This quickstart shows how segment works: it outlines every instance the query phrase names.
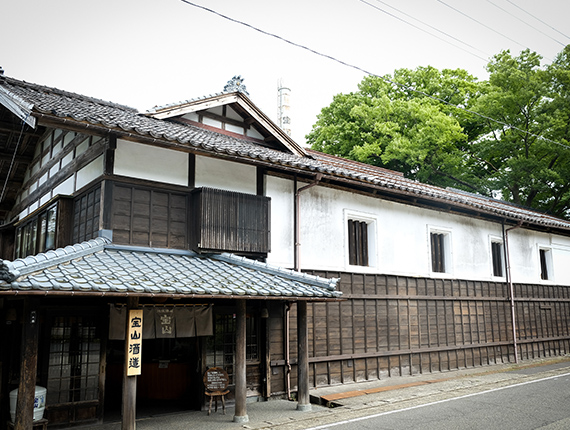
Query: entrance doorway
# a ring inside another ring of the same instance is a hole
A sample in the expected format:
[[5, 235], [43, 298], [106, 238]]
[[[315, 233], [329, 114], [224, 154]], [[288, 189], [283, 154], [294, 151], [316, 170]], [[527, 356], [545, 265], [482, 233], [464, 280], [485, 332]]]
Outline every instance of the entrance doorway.
[[[203, 391], [201, 377], [201, 341], [199, 336], [190, 338], [144, 339], [142, 345], [142, 355], [143, 359], [141, 375], [137, 376], [137, 418], [158, 414], [170, 413], [191, 410], [200, 410], [203, 398]], [[109, 341], [107, 364], [105, 396], [105, 420], [113, 419], [121, 411], [122, 397], [122, 385], [124, 366], [124, 341]]]

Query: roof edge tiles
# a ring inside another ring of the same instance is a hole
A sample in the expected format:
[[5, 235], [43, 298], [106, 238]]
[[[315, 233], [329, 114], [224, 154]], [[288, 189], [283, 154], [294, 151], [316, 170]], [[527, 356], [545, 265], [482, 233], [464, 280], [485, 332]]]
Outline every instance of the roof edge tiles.
[[186, 297], [204, 297], [219, 298], [239, 296], [254, 298], [329, 300], [340, 298], [343, 294], [335, 289], [338, 279], [328, 279], [292, 271], [231, 254], [215, 255], [203, 255], [187, 250], [182, 250], [115, 245], [108, 238], [99, 237], [82, 243], [11, 261], [0, 261], [0, 293], [16, 293], [23, 292], [29, 294], [39, 293], [70, 294], [79, 293], [126, 295], [162, 295]]
[[4, 260], [0, 263], [0, 279], [8, 282], [12, 282], [23, 276], [61, 264], [68, 262], [75, 259], [104, 250], [105, 245], [110, 243], [109, 239], [100, 237], [82, 243], [68, 246], [64, 248], [60, 248], [31, 256], [12, 261]]
[[256, 270], [279, 276], [285, 276], [292, 279], [327, 289], [331, 291], [335, 291], [340, 278], [323, 278], [318, 276], [300, 272], [289, 269], [282, 268], [278, 266], [269, 264], [228, 253], [224, 253], [209, 256], [212, 258], [220, 261], [224, 261], [232, 264], [236, 264]]

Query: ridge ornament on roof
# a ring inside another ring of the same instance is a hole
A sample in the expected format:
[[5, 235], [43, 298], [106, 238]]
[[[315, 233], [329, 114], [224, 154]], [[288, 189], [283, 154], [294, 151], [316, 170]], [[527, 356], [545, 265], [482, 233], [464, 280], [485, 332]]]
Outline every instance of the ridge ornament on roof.
[[228, 92], [241, 92], [249, 96], [249, 94], [247, 90], [245, 85], [243, 85], [244, 78], [241, 77], [241, 75], [237, 75], [230, 79], [224, 87], [223, 92], [227, 93]]

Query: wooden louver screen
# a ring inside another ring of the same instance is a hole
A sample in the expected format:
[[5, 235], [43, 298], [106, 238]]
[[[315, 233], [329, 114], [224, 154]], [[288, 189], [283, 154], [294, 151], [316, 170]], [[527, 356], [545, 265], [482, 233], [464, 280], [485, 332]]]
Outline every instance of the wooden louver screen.
[[431, 233], [430, 237], [431, 241], [431, 251], [432, 271], [434, 272], [445, 273], [445, 268], [444, 237], [445, 235], [441, 233]]
[[493, 276], [502, 277], [503, 275], [502, 252], [502, 244], [498, 242], [492, 242], [492, 254], [493, 272]]
[[368, 225], [365, 221], [348, 220], [349, 242], [349, 264], [352, 265], [368, 266], [369, 262], [368, 255]]
[[542, 281], [543, 280], [548, 280], [549, 278], [547, 260], [547, 250], [541, 249], [539, 251], [540, 260], [541, 276]]
[[239, 253], [264, 254], [270, 252], [270, 198], [266, 197], [235, 192], [206, 188], [198, 188], [193, 193], [193, 228], [192, 247], [198, 251], [225, 251]]

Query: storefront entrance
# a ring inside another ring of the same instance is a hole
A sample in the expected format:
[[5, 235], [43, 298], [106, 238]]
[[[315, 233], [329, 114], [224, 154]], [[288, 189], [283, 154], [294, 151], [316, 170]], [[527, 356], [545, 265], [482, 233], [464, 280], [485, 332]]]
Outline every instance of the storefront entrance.
[[[142, 348], [143, 354], [142, 373], [137, 378], [137, 417], [147, 416], [159, 413], [168, 413], [191, 410], [200, 410], [202, 402], [201, 361], [201, 338], [196, 336], [191, 338], [151, 339], [143, 340]], [[106, 377], [105, 420], [108, 420], [120, 413], [122, 398], [122, 387], [124, 360], [124, 341], [110, 341], [108, 348]]]

